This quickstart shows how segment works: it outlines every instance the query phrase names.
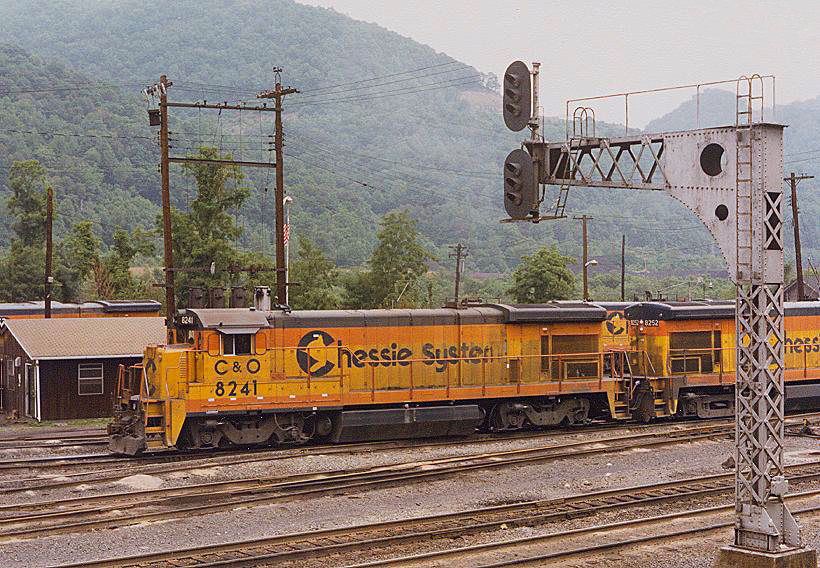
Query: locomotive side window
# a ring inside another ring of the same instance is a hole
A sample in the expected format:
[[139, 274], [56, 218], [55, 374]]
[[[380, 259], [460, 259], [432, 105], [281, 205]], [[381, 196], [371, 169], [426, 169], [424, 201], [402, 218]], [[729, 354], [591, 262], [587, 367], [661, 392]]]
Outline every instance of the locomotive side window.
[[[670, 334], [670, 370], [674, 373], [699, 372], [713, 372], [713, 368], [716, 362], [720, 360], [719, 351], [713, 351], [713, 335], [709, 330], [701, 332], [679, 332]], [[720, 347], [720, 337], [718, 332], [715, 339], [716, 343], [714, 347]]]
[[253, 334], [222, 334], [223, 352], [224, 355], [251, 355], [253, 350], [254, 336]]
[[[598, 377], [598, 335], [552, 335], [551, 366], [548, 361], [546, 366], [552, 368], [552, 378], [556, 379]], [[542, 355], [544, 355], [544, 343], [542, 339]], [[542, 367], [546, 365], [542, 357]]]

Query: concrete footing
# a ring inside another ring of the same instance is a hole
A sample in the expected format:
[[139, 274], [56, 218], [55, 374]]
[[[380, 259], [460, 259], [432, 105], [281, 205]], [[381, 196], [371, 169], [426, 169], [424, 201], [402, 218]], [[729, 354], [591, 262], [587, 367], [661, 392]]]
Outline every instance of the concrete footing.
[[732, 546], [721, 547], [717, 561], [712, 568], [817, 568], [816, 550], [804, 548], [794, 549], [777, 553], [768, 553], [743, 549]]

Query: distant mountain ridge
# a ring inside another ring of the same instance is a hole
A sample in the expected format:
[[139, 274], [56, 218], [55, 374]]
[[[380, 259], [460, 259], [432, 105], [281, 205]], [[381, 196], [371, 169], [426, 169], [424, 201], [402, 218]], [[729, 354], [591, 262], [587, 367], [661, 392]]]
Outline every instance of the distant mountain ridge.
[[[285, 122], [285, 169], [288, 192], [296, 198], [292, 210], [294, 235], [307, 235], [343, 267], [360, 264], [370, 255], [379, 216], [394, 209], [407, 209], [419, 222], [420, 232], [441, 263], [446, 262], [448, 243], [463, 242], [471, 248], [467, 270], [503, 273], [516, 265], [521, 256], [544, 244], [556, 244], [564, 254], [580, 256], [579, 224], [571, 220], [538, 224], [501, 224], [501, 165], [507, 153], [520, 144], [522, 135], [506, 131], [484, 74], [428, 47], [373, 24], [355, 21], [332, 10], [310, 7], [288, 0], [244, 0], [226, 3], [215, 0], [181, 0], [161, 6], [130, 0], [58, 0], [47, 2], [8, 0], [0, 5], [0, 39], [39, 54], [21, 67], [34, 74], [30, 84], [48, 83], [44, 73], [63, 68], [49, 57], [69, 63], [74, 83], [116, 83], [121, 89], [92, 91], [100, 106], [126, 115], [130, 135], [146, 137], [145, 144], [104, 150], [105, 157], [93, 158], [93, 148], [82, 146], [84, 160], [101, 163], [128, 163], [144, 172], [134, 179], [109, 174], [109, 166], [88, 169], [96, 185], [93, 212], [99, 222], [110, 224], [124, 207], [111, 207], [106, 193], [151, 200], [137, 207], [144, 213], [126, 217], [136, 223], [154, 215], [158, 201], [157, 148], [150, 140], [157, 132], [148, 127], [138, 90], [164, 72], [175, 83], [170, 95], [177, 100], [251, 100], [257, 91], [273, 84], [272, 65], [284, 66], [283, 81], [304, 91], [287, 100]], [[596, 217], [590, 226], [591, 252], [604, 270], [617, 267], [621, 233], [628, 235], [628, 265], [658, 273], [721, 273], [723, 268], [707, 233], [687, 210], [658, 192], [582, 189], [570, 193], [569, 214], [589, 213]], [[223, 137], [216, 137], [216, 118], [175, 112], [178, 151], [186, 152], [201, 142], [219, 144], [234, 153], [260, 147], [258, 136], [239, 146], [237, 132], [262, 134], [256, 116], [220, 117]], [[272, 184], [262, 173], [248, 172], [254, 195], [237, 219], [246, 229], [244, 247], [271, 253]], [[74, 145], [46, 147], [35, 135], [13, 148], [15, 157], [31, 156], [58, 162], [74, 152]], [[44, 125], [48, 123], [28, 115], [31, 104], [50, 104], [62, 95], [44, 93], [3, 98], [19, 116], [15, 124]], [[820, 118], [820, 104], [792, 104], [795, 124], [787, 133], [787, 152], [792, 131], [809, 139], [817, 133], [796, 124], [814, 125]], [[80, 129], [93, 118], [68, 107], [60, 109], [61, 129]], [[175, 172], [172, 184], [176, 206], [184, 208], [192, 187]], [[650, 128], [672, 128], [687, 104], [650, 124]], [[563, 119], [549, 119], [545, 134], [549, 140], [564, 137]], [[820, 249], [820, 236], [807, 227], [804, 247]], [[820, 205], [801, 193], [801, 205], [808, 212], [820, 211]], [[84, 207], [65, 210], [64, 223], [82, 218]], [[65, 184], [80, 187], [87, 176], [78, 170]], [[0, 114], [0, 128], [9, 121]]]

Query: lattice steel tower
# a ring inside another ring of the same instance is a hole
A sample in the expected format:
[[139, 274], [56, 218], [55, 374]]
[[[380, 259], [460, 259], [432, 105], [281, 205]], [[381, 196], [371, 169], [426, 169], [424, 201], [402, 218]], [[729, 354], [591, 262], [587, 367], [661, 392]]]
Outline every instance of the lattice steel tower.
[[[629, 127], [629, 97], [668, 89], [660, 89], [570, 100], [566, 107], [566, 140], [551, 143], [538, 136], [538, 108], [521, 109], [511, 102], [529, 99], [520, 92], [531, 87], [522, 75], [522, 62], [512, 64], [504, 78], [505, 120], [512, 130], [533, 129], [532, 137], [522, 143], [527, 152], [513, 151], [505, 162], [504, 203], [511, 221], [539, 221], [563, 217], [571, 186], [600, 187], [665, 191], [692, 211], [715, 238], [737, 288], [736, 319], [737, 332], [736, 365], [736, 517], [734, 547], [739, 553], [768, 553], [776, 555], [801, 548], [799, 529], [783, 499], [788, 487], [783, 475], [784, 393], [783, 148], [783, 126], [764, 121], [764, 86], [771, 84], [771, 113], [774, 113], [774, 77], [755, 75], [741, 79], [670, 88], [695, 90], [698, 129], [654, 134], [630, 134]], [[700, 91], [704, 85], [734, 84], [736, 94], [735, 125], [700, 129]], [[625, 132], [623, 137], [597, 137], [592, 101], [623, 97]], [[558, 192], [548, 199], [547, 186], [557, 186]], [[513, 113], [530, 113], [529, 121]]]

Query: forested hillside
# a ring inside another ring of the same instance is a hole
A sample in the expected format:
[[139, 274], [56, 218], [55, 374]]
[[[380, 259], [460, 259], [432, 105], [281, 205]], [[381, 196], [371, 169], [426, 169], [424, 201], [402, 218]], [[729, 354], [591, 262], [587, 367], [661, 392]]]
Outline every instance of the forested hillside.
[[37, 158], [48, 168], [50, 182], [56, 191], [57, 205], [55, 231], [60, 236], [73, 222], [83, 218], [95, 219], [97, 232], [109, 241], [116, 227], [153, 226], [155, 207], [151, 200], [157, 196], [155, 189], [155, 154], [152, 133], [144, 128], [144, 111], [136, 96], [118, 100], [108, 92], [95, 89], [90, 78], [56, 62], [31, 55], [16, 47], [0, 44], [0, 103], [4, 107], [0, 117], [0, 204], [5, 219], [0, 225], [0, 242], [8, 244], [10, 230], [5, 211], [7, 173], [13, 161]]
[[[564, 255], [579, 256], [581, 228], [572, 220], [536, 225], [502, 223], [500, 165], [522, 137], [503, 128], [494, 78], [377, 25], [358, 22], [330, 10], [304, 6], [290, 0], [248, 0], [231, 2], [229, 10], [221, 0], [181, 0], [161, 6], [132, 0], [68, 0], [44, 2], [9, 0], [0, 4], [0, 41], [21, 46], [38, 56], [8, 55], [0, 99], [11, 114], [0, 116], [0, 139], [6, 168], [12, 159], [39, 158], [48, 168], [58, 194], [63, 227], [85, 215], [97, 220], [102, 238], [110, 240], [109, 225], [151, 224], [158, 201], [157, 148], [138, 92], [164, 72], [173, 82], [171, 100], [247, 101], [273, 84], [272, 66], [284, 66], [283, 82], [303, 91], [286, 99], [286, 184], [295, 201], [291, 213], [295, 233], [309, 236], [338, 266], [360, 266], [373, 250], [378, 219], [390, 210], [405, 210], [418, 221], [421, 238], [434, 253], [433, 265], [448, 263], [446, 245], [460, 241], [470, 246], [467, 272], [505, 273], [540, 245], [556, 243]], [[620, 234], [627, 234], [629, 270], [658, 274], [721, 274], [722, 266], [705, 231], [688, 211], [662, 194], [584, 189], [572, 191], [567, 213], [594, 215], [590, 228], [591, 253], [600, 263], [599, 272], [614, 270], [620, 258]], [[171, 126], [174, 150], [186, 154], [203, 142], [254, 160], [264, 156], [271, 121], [248, 112], [220, 115], [176, 112]], [[245, 231], [241, 245], [250, 250], [271, 253], [272, 180], [253, 170], [247, 180], [253, 192], [237, 216]], [[74, 138], [12, 132], [16, 130], [114, 133], [126, 138]], [[171, 182], [176, 205], [185, 210], [192, 187], [178, 173]], [[563, 120], [548, 120], [546, 138], [563, 139]], [[794, 110], [820, 117], [817, 104]], [[43, 90], [62, 81], [76, 90]]]

